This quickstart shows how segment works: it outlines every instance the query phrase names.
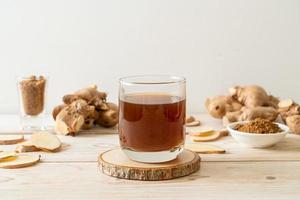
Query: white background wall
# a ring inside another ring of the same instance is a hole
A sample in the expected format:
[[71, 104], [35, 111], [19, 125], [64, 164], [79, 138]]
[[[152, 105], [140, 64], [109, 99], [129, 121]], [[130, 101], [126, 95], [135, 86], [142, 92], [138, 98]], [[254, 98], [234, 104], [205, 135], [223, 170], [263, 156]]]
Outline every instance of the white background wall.
[[109, 100], [117, 101], [117, 79], [123, 76], [139, 74], [172, 74], [186, 76], [188, 81], [188, 105], [189, 111], [198, 112], [204, 110], [203, 103], [207, 96], [225, 93], [227, 88], [235, 84], [249, 84], [254, 83], [263, 85], [266, 89], [275, 95], [283, 97], [292, 97], [300, 102], [300, 1], [294, 0], [170, 0], [109, 0], [105, 1], [95, 0], [0, 0], [0, 92], [0, 113], [12, 113], [18, 111], [18, 102], [14, 77], [32, 74], [47, 74], [50, 78], [49, 92], [48, 98], [49, 102], [48, 109], [59, 103], [63, 94], [67, 93], [89, 84], [96, 83], [100, 85], [102, 89], [109, 92]]

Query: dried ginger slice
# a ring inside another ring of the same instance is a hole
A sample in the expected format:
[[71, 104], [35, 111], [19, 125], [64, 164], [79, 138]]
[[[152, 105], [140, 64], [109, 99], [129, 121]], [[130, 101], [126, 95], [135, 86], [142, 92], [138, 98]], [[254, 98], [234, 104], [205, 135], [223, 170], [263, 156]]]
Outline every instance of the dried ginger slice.
[[190, 123], [196, 120], [194, 116], [187, 116], [186, 119], [186, 123]]
[[38, 132], [40, 133], [36, 133], [32, 134], [31, 141], [33, 145], [39, 149], [46, 151], [54, 152], [60, 149], [61, 145], [61, 142], [57, 136], [53, 134], [46, 132]]
[[31, 140], [29, 140], [18, 144], [18, 146], [16, 148], [16, 152], [20, 153], [25, 152], [30, 152], [39, 151], [40, 149], [34, 146], [34, 145]]
[[280, 100], [278, 104], [278, 107], [282, 109], [283, 108], [287, 108], [291, 107], [294, 103], [295, 102], [291, 99], [283, 99], [285, 100]]
[[0, 144], [5, 145], [16, 144], [21, 142], [24, 141], [24, 136], [22, 135], [0, 135]]
[[221, 133], [216, 131], [212, 131], [214, 132], [208, 132], [208, 133], [196, 136], [191, 136], [191, 139], [195, 142], [207, 142], [216, 140], [222, 137]]
[[185, 144], [185, 148], [189, 150], [193, 151], [197, 153], [208, 154], [222, 154], [226, 152], [225, 150], [215, 145], [206, 144], [200, 143], [196, 143], [198, 144]]
[[37, 163], [40, 159], [40, 155], [18, 155], [20, 156], [15, 156], [6, 158], [1, 160], [0, 164], [0, 168], [5, 168], [10, 169], [26, 167], [31, 166]]
[[189, 135], [192, 136], [207, 136], [213, 134], [215, 131], [214, 130], [209, 128], [210, 129], [199, 130], [195, 132], [189, 132]]
[[201, 122], [193, 116], [187, 116], [185, 122], [186, 122], [185, 126], [186, 124], [186, 127], [190, 127], [199, 126], [201, 125]]
[[2, 151], [4, 152], [0, 152], [0, 161], [1, 163], [2, 159], [5, 159], [11, 157], [17, 156], [16, 152], [14, 151]]
[[191, 127], [200, 126], [201, 124], [202, 123], [198, 120], [195, 120], [195, 121], [187, 123], [186, 122], [186, 127]]

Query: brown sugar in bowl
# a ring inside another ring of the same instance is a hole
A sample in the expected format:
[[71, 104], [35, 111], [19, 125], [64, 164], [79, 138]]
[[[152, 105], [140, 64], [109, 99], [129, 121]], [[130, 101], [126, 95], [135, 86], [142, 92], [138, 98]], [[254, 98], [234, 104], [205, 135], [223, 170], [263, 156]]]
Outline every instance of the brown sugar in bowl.
[[235, 129], [238, 125], [243, 125], [249, 122], [246, 121], [242, 121], [244, 122], [238, 122], [232, 123], [227, 126], [228, 131], [229, 131], [231, 136], [238, 142], [244, 145], [245, 146], [253, 148], [266, 148], [274, 145], [278, 143], [283, 140], [286, 135], [289, 131], [289, 129], [286, 125], [278, 123], [274, 123], [278, 125], [278, 126], [282, 131], [277, 133], [267, 134], [258, 134], [246, 132], [239, 131]]

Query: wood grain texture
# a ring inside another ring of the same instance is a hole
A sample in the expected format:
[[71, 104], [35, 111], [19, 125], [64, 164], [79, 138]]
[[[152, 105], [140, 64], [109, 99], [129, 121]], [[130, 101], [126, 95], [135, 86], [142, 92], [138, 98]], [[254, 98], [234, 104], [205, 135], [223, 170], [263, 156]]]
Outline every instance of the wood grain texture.
[[[41, 155], [41, 160], [38, 164], [31, 167], [20, 169], [0, 169], [0, 200], [37, 200], [70, 199], [75, 200], [87, 199], [91, 200], [100, 199], [126, 200], [131, 199], [170, 199], [174, 200], [181, 199], [198, 199], [247, 200], [253, 199], [280, 200], [285, 199], [298, 200], [300, 195], [300, 136], [291, 134], [281, 143], [269, 149], [250, 149], [237, 144], [229, 135], [216, 142], [209, 142], [209, 144], [215, 144], [225, 149], [228, 153], [219, 155], [205, 154], [201, 155], [201, 170], [189, 176], [166, 181], [148, 182], [134, 181], [114, 178], [100, 173], [97, 164], [97, 158], [99, 153], [118, 146], [118, 134], [102, 134], [88, 133], [74, 137], [60, 136], [61, 141], [65, 143], [62, 151], [58, 153], [37, 152]], [[217, 129], [222, 127], [221, 122], [204, 115], [198, 115], [203, 125], [201, 128], [210, 127]], [[18, 116], [9, 116], [6, 121], [6, 115], [0, 115], [0, 128], [17, 128], [16, 123]], [[12, 150], [17, 145], [0, 145], [0, 150]], [[191, 142], [188, 137], [186, 142]], [[199, 127], [193, 128], [197, 131]]]
[[137, 162], [131, 160], [124, 154], [120, 148], [109, 150], [100, 154], [98, 158], [99, 167], [103, 173], [114, 177], [132, 180], [155, 181], [174, 179], [192, 174], [200, 169], [200, 158], [197, 154], [193, 152], [188, 150], [184, 150], [176, 159], [168, 162], [154, 164]]
[[166, 181], [155, 181], [145, 182], [114, 178], [100, 173], [96, 162], [53, 163], [44, 163], [42, 162], [29, 168], [10, 170], [0, 170], [0, 186], [1, 200], [28, 200], [40, 200], [67, 199], [78, 200], [87, 199], [91, 200], [102, 199], [122, 200], [135, 199], [139, 199], [143, 200], [150, 199], [158, 200], [165, 199], [175, 200], [180, 199], [184, 200], [213, 199], [249, 200], [254, 199], [277, 200], [287, 199], [292, 200], [298, 200], [300, 193], [299, 189], [300, 181], [300, 162], [201, 162], [201, 170], [189, 176]]
[[[222, 155], [212, 154], [201, 154], [202, 161], [222, 161], [226, 162], [235, 161], [300, 161], [300, 135], [289, 134], [282, 142], [271, 148], [265, 149], [251, 149], [243, 146], [235, 142], [231, 136], [224, 137], [217, 141], [213, 142], [207, 142], [207, 144], [214, 144], [226, 150], [226, 153]], [[109, 149], [115, 148], [119, 146], [118, 135], [116, 134], [92, 134], [80, 135], [75, 137], [67, 136], [59, 136], [60, 140], [64, 143], [60, 153], [48, 153], [45, 159], [52, 162], [60, 162], [64, 161], [68, 162], [79, 161], [85, 161], [89, 162], [92, 161], [96, 162], [99, 154], [100, 153]], [[0, 150], [13, 150], [18, 145], [0, 145]], [[185, 142], [189, 143], [193, 143], [188, 136]], [[26, 134], [25, 138], [30, 138]]]

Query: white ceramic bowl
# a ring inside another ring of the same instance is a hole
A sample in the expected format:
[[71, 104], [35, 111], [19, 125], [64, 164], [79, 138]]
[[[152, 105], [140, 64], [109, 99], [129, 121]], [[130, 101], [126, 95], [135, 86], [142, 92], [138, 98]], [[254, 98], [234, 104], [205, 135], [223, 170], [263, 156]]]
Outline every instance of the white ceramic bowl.
[[232, 123], [227, 126], [227, 128], [233, 138], [240, 143], [241, 143], [246, 146], [253, 148], [264, 148], [272, 146], [283, 140], [286, 135], [289, 131], [289, 129], [286, 125], [278, 123], [274, 123], [276, 124], [284, 131], [279, 133], [265, 134], [259, 134], [242, 132], [235, 130], [234, 127], [238, 124], [243, 124], [248, 123], [245, 121], [243, 122], [238, 122]]

